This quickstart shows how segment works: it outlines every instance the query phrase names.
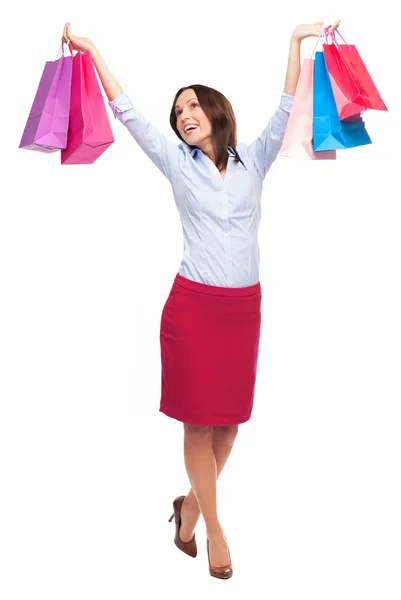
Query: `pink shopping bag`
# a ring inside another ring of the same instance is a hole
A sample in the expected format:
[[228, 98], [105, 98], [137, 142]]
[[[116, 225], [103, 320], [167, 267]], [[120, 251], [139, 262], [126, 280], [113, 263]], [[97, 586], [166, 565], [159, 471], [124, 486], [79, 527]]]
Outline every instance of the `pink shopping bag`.
[[323, 159], [336, 160], [336, 151], [334, 150], [315, 152], [313, 149], [313, 86], [314, 58], [309, 59], [304, 59], [293, 102], [289, 118], [280, 153], [283, 156], [317, 160]]
[[62, 49], [62, 55], [58, 60], [46, 62], [28, 118], [20, 143], [19, 148], [38, 151], [46, 153], [51, 153], [66, 148], [69, 122], [72, 64], [72, 56], [64, 56], [64, 43]]
[[86, 51], [85, 53], [77, 52], [73, 58], [70, 112], [70, 118], [67, 147], [61, 153], [61, 164], [92, 164], [114, 141], [108, 115], [90, 53]]

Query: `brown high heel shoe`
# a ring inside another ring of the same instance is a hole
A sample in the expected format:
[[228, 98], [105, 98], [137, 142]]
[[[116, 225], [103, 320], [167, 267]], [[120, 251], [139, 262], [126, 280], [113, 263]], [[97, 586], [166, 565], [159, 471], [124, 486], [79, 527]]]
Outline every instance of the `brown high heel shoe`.
[[230, 561], [228, 565], [222, 566], [212, 566], [210, 562], [209, 551], [209, 540], [207, 537], [207, 550], [209, 565], [209, 571], [210, 575], [217, 578], [226, 579], [230, 578], [233, 574], [233, 570], [231, 560], [230, 552], [227, 544], [227, 548]]
[[192, 557], [197, 557], [197, 546], [194, 532], [193, 538], [188, 542], [183, 542], [179, 536], [179, 532], [181, 524], [181, 510], [183, 501], [185, 498], [185, 496], [179, 496], [173, 501], [173, 505], [174, 511], [172, 515], [169, 520], [170, 523], [175, 516], [176, 528], [174, 542], [177, 547], [185, 553]]

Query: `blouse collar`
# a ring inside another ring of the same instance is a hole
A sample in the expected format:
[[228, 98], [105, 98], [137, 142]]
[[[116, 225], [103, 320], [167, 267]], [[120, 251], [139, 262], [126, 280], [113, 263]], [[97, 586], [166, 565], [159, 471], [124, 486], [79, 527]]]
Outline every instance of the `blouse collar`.
[[[198, 148], [196, 147], [192, 149], [189, 152], [192, 157], [196, 156], [197, 154], [203, 152]], [[228, 148], [228, 154], [231, 156], [235, 156], [236, 154], [232, 147], [230, 145]]]

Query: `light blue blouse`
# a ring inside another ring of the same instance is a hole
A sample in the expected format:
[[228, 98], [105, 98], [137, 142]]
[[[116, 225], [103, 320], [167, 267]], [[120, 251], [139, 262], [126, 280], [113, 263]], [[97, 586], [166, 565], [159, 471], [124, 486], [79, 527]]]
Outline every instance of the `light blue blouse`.
[[233, 164], [235, 153], [232, 147], [228, 148], [229, 157], [224, 180], [213, 162], [199, 148], [192, 148], [184, 142], [177, 144], [169, 140], [134, 107], [124, 92], [109, 103], [115, 116], [124, 124], [138, 144], [171, 183], [176, 204], [182, 224], [184, 245], [183, 258], [178, 271], [184, 277], [205, 284], [224, 287], [244, 287], [253, 285], [259, 281], [259, 255], [258, 234], [261, 215], [261, 200], [263, 181], [269, 169], [279, 153], [294, 98], [283, 91], [279, 106], [260, 135], [250, 145], [239, 143], [236, 149], [240, 159], [239, 163]]

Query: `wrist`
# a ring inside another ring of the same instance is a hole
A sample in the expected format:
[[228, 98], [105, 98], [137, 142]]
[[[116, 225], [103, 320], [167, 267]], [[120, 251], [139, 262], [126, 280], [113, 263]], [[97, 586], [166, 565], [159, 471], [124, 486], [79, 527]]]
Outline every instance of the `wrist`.
[[296, 33], [293, 33], [291, 37], [290, 42], [291, 45], [300, 46], [301, 44], [301, 40], [297, 35]]
[[101, 57], [99, 51], [95, 45], [94, 44], [90, 46], [89, 50], [91, 57], [95, 64], [100, 62]]

